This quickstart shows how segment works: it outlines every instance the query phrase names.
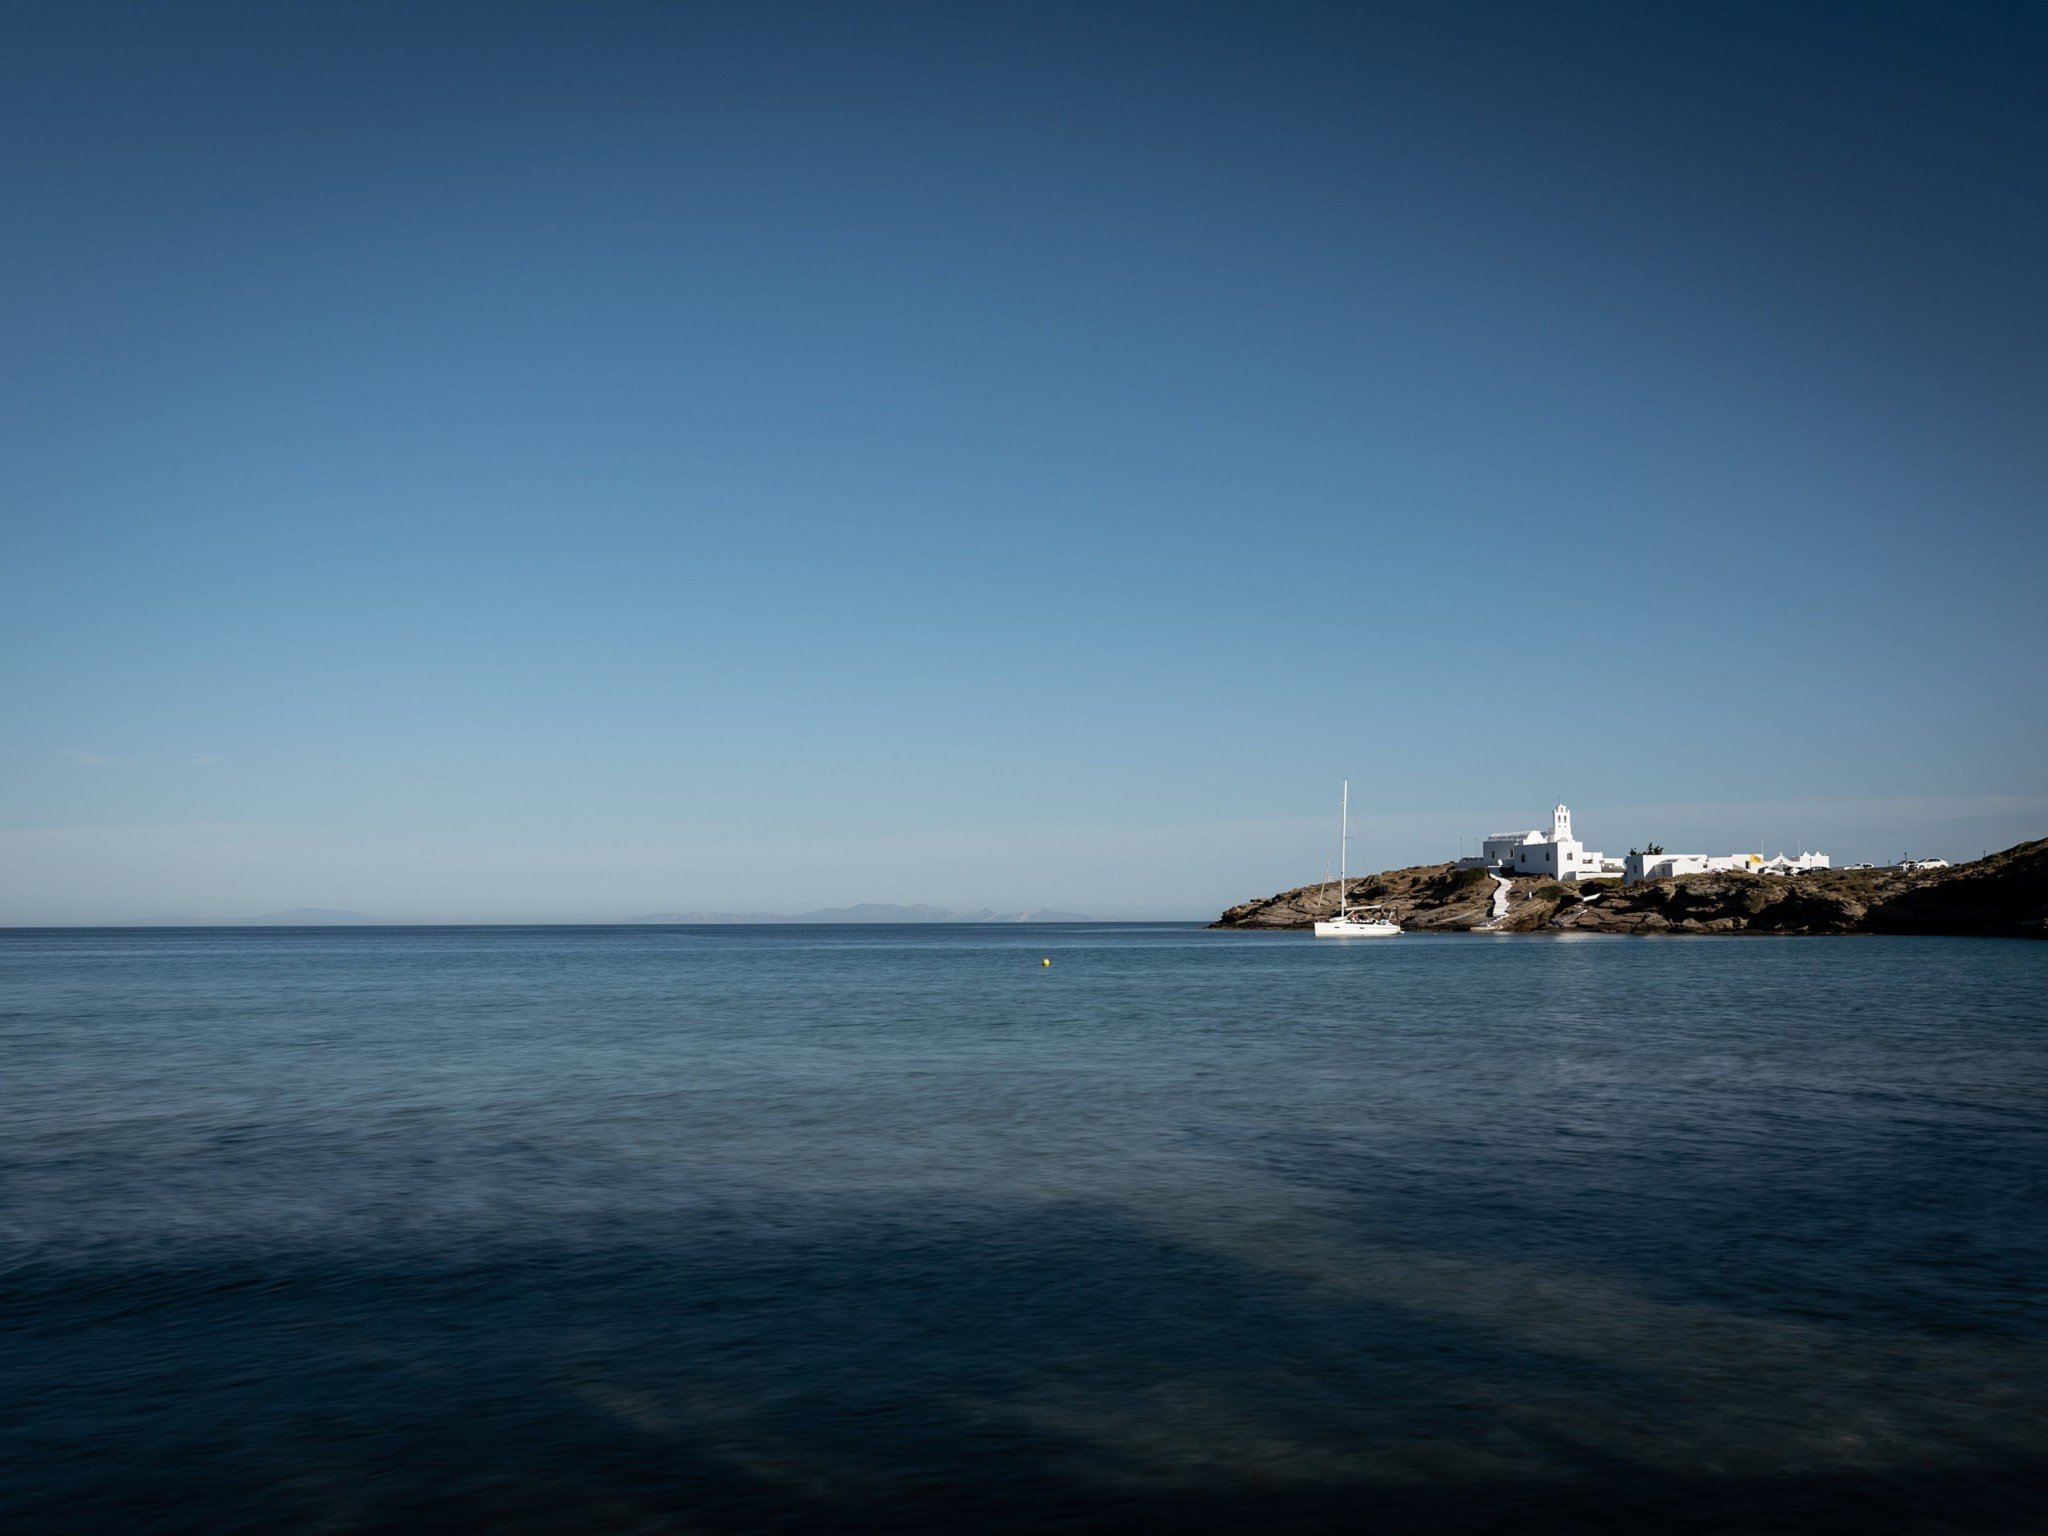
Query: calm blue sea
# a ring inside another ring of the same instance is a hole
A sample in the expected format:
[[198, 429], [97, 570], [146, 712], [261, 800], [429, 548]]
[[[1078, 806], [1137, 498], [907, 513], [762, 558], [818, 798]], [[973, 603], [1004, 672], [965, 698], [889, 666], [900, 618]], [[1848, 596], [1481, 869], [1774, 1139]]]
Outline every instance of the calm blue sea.
[[0, 1531], [65, 1532], [1431, 1531], [2022, 1532], [2048, 1524], [2048, 945], [1976, 940], [1419, 937], [1356, 945], [1171, 926], [18, 931], [0, 933]]

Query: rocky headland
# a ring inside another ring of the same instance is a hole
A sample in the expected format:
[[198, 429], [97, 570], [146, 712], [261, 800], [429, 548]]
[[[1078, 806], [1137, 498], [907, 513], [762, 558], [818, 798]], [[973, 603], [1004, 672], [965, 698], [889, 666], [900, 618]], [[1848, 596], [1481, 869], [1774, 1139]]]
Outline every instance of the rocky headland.
[[[1789, 876], [1719, 873], [1679, 876], [1623, 887], [1610, 879], [1570, 885], [1539, 877], [1510, 877], [1505, 915], [1494, 917], [1497, 880], [1486, 871], [1438, 864], [1388, 871], [1348, 882], [1351, 905], [1378, 904], [1389, 909], [1405, 929], [1419, 931], [1578, 932], [1654, 934], [1933, 934], [2048, 938], [2048, 838], [1942, 870], [1840, 869]], [[1335, 882], [1301, 887], [1232, 907], [1211, 927], [1228, 929], [1299, 929], [1336, 911]]]

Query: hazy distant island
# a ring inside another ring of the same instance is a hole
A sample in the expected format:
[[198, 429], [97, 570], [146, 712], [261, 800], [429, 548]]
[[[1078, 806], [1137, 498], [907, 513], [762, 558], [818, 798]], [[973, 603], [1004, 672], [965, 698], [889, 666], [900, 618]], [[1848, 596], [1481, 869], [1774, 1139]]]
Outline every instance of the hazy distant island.
[[[1094, 922], [1098, 919], [1082, 914], [1046, 909], [1004, 912], [991, 909], [955, 910], [935, 906], [862, 903], [846, 907], [821, 909], [791, 914], [740, 912], [655, 913], [613, 920], [623, 925], [773, 924], [1030, 923]], [[131, 920], [118, 926], [167, 927], [348, 926], [352, 925], [393, 926], [388, 920], [354, 911], [319, 908], [301, 908], [267, 914], [233, 918], [161, 916]]]
[[[1643, 934], [1930, 934], [2048, 938], [2048, 838], [1955, 866], [1813, 869], [1787, 875], [1723, 870], [1646, 879], [1629, 886], [1608, 878], [1565, 882], [1543, 875], [1505, 874], [1449, 863], [1408, 867], [1348, 881], [1349, 904], [1376, 904], [1389, 909], [1404, 929], [1419, 931], [1572, 932]], [[1303, 929], [1338, 909], [1335, 881], [1297, 888], [1232, 906], [1210, 927], [1224, 929]]]
[[956, 910], [926, 905], [899, 905], [862, 902], [848, 907], [820, 909], [790, 914], [719, 912], [649, 914], [624, 920], [633, 924], [708, 924], [763, 923], [809, 924], [828, 923], [879, 924], [932, 923], [1027, 923], [1090, 922], [1097, 920], [1084, 914], [1045, 909], [1005, 912], [990, 909]]
[[373, 916], [350, 910], [306, 907], [258, 915], [226, 918], [164, 915], [124, 921], [116, 926], [131, 927], [213, 926], [218, 927], [379, 925], [381, 920]]

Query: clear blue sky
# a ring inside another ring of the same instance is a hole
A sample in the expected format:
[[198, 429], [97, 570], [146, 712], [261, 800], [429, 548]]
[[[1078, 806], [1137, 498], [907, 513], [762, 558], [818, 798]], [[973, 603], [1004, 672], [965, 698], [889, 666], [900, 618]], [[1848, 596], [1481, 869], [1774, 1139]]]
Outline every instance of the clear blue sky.
[[1190, 915], [1322, 874], [1341, 775], [1364, 808], [1359, 863], [1419, 861], [1569, 800], [1594, 846], [1824, 847], [1839, 860], [1988, 847], [2048, 833], [2048, 9], [2038, 6], [745, 4], [11, 5], [0, 20], [0, 922], [341, 906], [402, 918], [576, 917], [880, 900]]

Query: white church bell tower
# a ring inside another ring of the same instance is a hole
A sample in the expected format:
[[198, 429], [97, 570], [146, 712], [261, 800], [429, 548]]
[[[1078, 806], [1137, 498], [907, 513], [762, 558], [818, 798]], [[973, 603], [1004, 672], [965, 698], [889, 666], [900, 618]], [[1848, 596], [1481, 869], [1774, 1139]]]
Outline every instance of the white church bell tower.
[[1564, 843], [1572, 840], [1571, 820], [1569, 808], [1561, 803], [1554, 808], [1551, 842]]

